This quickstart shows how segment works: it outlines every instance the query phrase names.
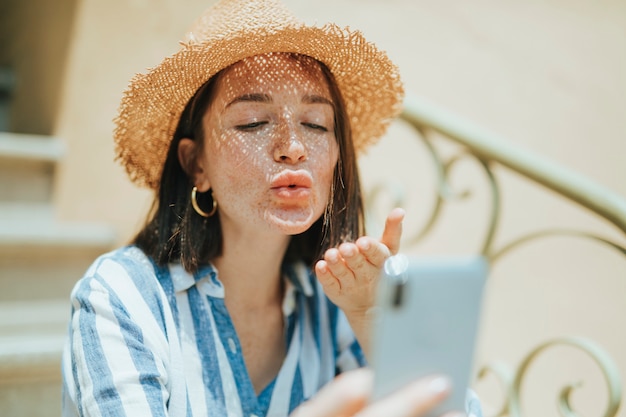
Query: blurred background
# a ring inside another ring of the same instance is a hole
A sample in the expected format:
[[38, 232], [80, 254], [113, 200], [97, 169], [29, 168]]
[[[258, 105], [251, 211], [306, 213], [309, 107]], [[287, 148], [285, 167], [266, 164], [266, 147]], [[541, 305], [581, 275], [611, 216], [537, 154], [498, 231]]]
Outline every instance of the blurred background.
[[[178, 49], [178, 42], [195, 17], [214, 2], [193, 0], [2, 0], [0, 7], [0, 411], [7, 416], [60, 416], [59, 357], [69, 312], [68, 296], [73, 284], [97, 255], [127, 242], [141, 226], [151, 201], [150, 192], [134, 187], [114, 160], [112, 130], [120, 95], [133, 75], [153, 66]], [[496, 134], [505, 146], [523, 149], [577, 172], [623, 199], [626, 195], [626, 3], [622, 0], [438, 0], [283, 0], [299, 17], [309, 23], [332, 22], [360, 30], [398, 63], [408, 93]], [[614, 359], [616, 372], [626, 376], [626, 253], [588, 239], [557, 236], [530, 242], [494, 263], [487, 288], [477, 355], [477, 367], [498, 360], [514, 370], [535, 347], [559, 337], [580, 336], [592, 340]], [[490, 188], [477, 162], [461, 160], [449, 173], [452, 188], [469, 196], [446, 204], [430, 233], [417, 243], [410, 239], [426, 221], [436, 201], [437, 169], [420, 135], [399, 119], [382, 141], [360, 160], [363, 180], [373, 208], [370, 215], [372, 230], [396, 200], [407, 208], [405, 252], [423, 255], [478, 252], [490, 220]], [[625, 247], [625, 233], [592, 213], [494, 163], [503, 208], [494, 245], [500, 247], [522, 235], [547, 228], [567, 228], [594, 234]], [[557, 416], [557, 398], [564, 385], [581, 380], [585, 383], [571, 394], [572, 406], [583, 416], [603, 415], [609, 395], [601, 369], [584, 349], [559, 345], [547, 349], [530, 367], [521, 387], [524, 416]], [[474, 383], [488, 415], [497, 412], [504, 400], [504, 388], [493, 374]], [[433, 135], [431, 142], [446, 161], [463, 150], [441, 135]], [[384, 191], [374, 202], [375, 190]]]

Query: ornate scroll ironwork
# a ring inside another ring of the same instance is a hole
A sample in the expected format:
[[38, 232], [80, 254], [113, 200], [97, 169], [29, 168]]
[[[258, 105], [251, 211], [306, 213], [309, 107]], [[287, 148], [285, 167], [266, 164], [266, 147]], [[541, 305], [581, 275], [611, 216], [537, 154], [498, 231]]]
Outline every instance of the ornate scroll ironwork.
[[[472, 158], [484, 172], [489, 186], [491, 202], [491, 213], [480, 251], [492, 264], [522, 245], [551, 236], [567, 236], [588, 239], [617, 251], [626, 257], [626, 247], [608, 238], [584, 231], [561, 229], [539, 230], [516, 238], [496, 248], [494, 243], [500, 219], [500, 189], [491, 166], [497, 164], [508, 168], [578, 204], [605, 219], [626, 234], [626, 199], [579, 175], [555, 164], [521, 150], [511, 148], [505, 141], [466, 122], [456, 118], [424, 102], [409, 97], [405, 103], [405, 111], [401, 117], [415, 128], [434, 164], [436, 172], [436, 198], [424, 225], [405, 240], [406, 244], [413, 245], [422, 240], [433, 228], [440, 216], [442, 208], [447, 201], [467, 197], [470, 193], [466, 190], [459, 192], [451, 185], [450, 174], [454, 166], [463, 159]], [[566, 345], [582, 350], [592, 358], [601, 369], [608, 387], [609, 398], [604, 417], [615, 416], [622, 400], [622, 382], [616, 365], [607, 353], [595, 343], [583, 338], [573, 337], [553, 340], [542, 344], [529, 353], [515, 372], [511, 372], [504, 364], [492, 363], [483, 367], [479, 373], [479, 379], [492, 374], [500, 380], [507, 398], [502, 403], [494, 417], [507, 416], [518, 417], [522, 415], [520, 402], [521, 394], [521, 383], [529, 366], [539, 354], [551, 346]], [[463, 146], [462, 152], [446, 160], [438, 152], [429, 136], [433, 131]], [[560, 413], [565, 417], [577, 417], [570, 404], [569, 395], [578, 385], [569, 385], [561, 391], [559, 402]], [[382, 195], [384, 186], [374, 186], [368, 198], [369, 204]], [[403, 206], [404, 195], [400, 190], [393, 190], [394, 205]]]
[[[597, 344], [587, 339], [578, 337], [556, 339], [543, 343], [531, 351], [522, 361], [515, 373], [511, 372], [509, 367], [501, 363], [494, 363], [486, 365], [480, 371], [478, 377], [480, 380], [489, 374], [494, 374], [503, 386], [507, 397], [493, 417], [519, 417], [523, 416], [521, 401], [521, 386], [527, 371], [533, 361], [542, 353], [549, 348], [561, 345], [574, 347], [583, 351], [593, 359], [600, 369], [606, 382], [609, 395], [606, 408], [602, 417], [613, 417], [617, 414], [621, 401], [621, 395], [623, 387], [622, 380], [615, 363], [608, 353]], [[582, 386], [582, 382], [578, 382], [562, 387], [558, 400], [559, 412], [564, 417], [579, 417], [570, 404], [570, 394], [576, 389]]]
[[[603, 374], [608, 387], [609, 395], [608, 405], [603, 417], [612, 417], [616, 415], [621, 402], [622, 384], [621, 378], [615, 363], [605, 350], [595, 343], [583, 338], [571, 337], [553, 340], [545, 343], [536, 348], [523, 360], [518, 369], [511, 389], [510, 408], [510, 415], [513, 417], [518, 417], [522, 415], [520, 398], [521, 394], [521, 383], [529, 366], [538, 355], [548, 348], [558, 345], [567, 345], [578, 348], [589, 355], [599, 366]], [[581, 383], [577, 383], [568, 385], [562, 389], [559, 398], [559, 410], [562, 416], [567, 417], [578, 417], [579, 415], [573, 411], [569, 399], [570, 393], [581, 385]]]

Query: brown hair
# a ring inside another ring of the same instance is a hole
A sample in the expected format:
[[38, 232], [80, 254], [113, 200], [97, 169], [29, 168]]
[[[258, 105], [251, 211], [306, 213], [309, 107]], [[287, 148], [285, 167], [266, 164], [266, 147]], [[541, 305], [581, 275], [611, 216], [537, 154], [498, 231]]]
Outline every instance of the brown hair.
[[[189, 200], [193, 183], [183, 169], [178, 158], [178, 146], [181, 138], [190, 138], [198, 142], [197, 153], [201, 153], [204, 140], [202, 119], [214, 98], [217, 82], [224, 70], [214, 76], [201, 86], [187, 103], [182, 113], [168, 150], [157, 191], [146, 224], [132, 241], [160, 265], [179, 260], [188, 272], [195, 272], [200, 264], [205, 264], [222, 254], [222, 234], [218, 210], [216, 214], [207, 218], [201, 217], [193, 209]], [[345, 105], [333, 75], [323, 63], [317, 61], [328, 84], [334, 108], [334, 130], [339, 149], [339, 157], [334, 172], [330, 198], [324, 214], [304, 233], [292, 236], [284, 261], [290, 263], [301, 259], [311, 266], [325, 250], [342, 242], [353, 240], [364, 234], [364, 220], [362, 199], [355, 151]], [[197, 196], [200, 207], [211, 207], [209, 192]], [[287, 54], [295, 60], [311, 59], [297, 54]]]

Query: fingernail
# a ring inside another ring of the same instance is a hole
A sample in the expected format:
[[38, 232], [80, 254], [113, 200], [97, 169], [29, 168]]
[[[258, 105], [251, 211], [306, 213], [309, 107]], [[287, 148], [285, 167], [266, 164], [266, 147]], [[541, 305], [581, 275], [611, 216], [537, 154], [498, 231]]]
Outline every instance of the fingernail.
[[355, 255], [355, 249], [351, 246], [346, 248], [345, 247], [343, 254], [346, 257], [351, 257]]
[[432, 394], [440, 394], [447, 393], [451, 388], [451, 383], [448, 377], [440, 376], [431, 380], [428, 387]]
[[334, 263], [333, 264], [338, 262], [338, 256], [336, 252], [332, 251], [326, 255], [326, 258], [327, 262], [332, 263]]

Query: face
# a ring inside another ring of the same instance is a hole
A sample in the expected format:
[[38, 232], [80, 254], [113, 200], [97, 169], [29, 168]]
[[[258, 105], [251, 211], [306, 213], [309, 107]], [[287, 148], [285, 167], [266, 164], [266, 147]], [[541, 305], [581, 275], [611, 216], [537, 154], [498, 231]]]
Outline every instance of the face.
[[203, 118], [205, 140], [203, 153], [199, 158], [200, 173], [195, 184], [202, 190], [211, 188], [219, 206], [222, 227], [225, 232], [231, 228], [240, 232], [247, 230], [271, 231], [289, 235], [303, 233], [323, 214], [329, 198], [334, 169], [337, 163], [339, 150], [334, 132], [334, 113], [327, 81], [317, 63], [309, 58], [297, 58], [284, 54], [267, 54], [246, 59], [235, 64], [222, 73], [218, 82], [214, 100]]

